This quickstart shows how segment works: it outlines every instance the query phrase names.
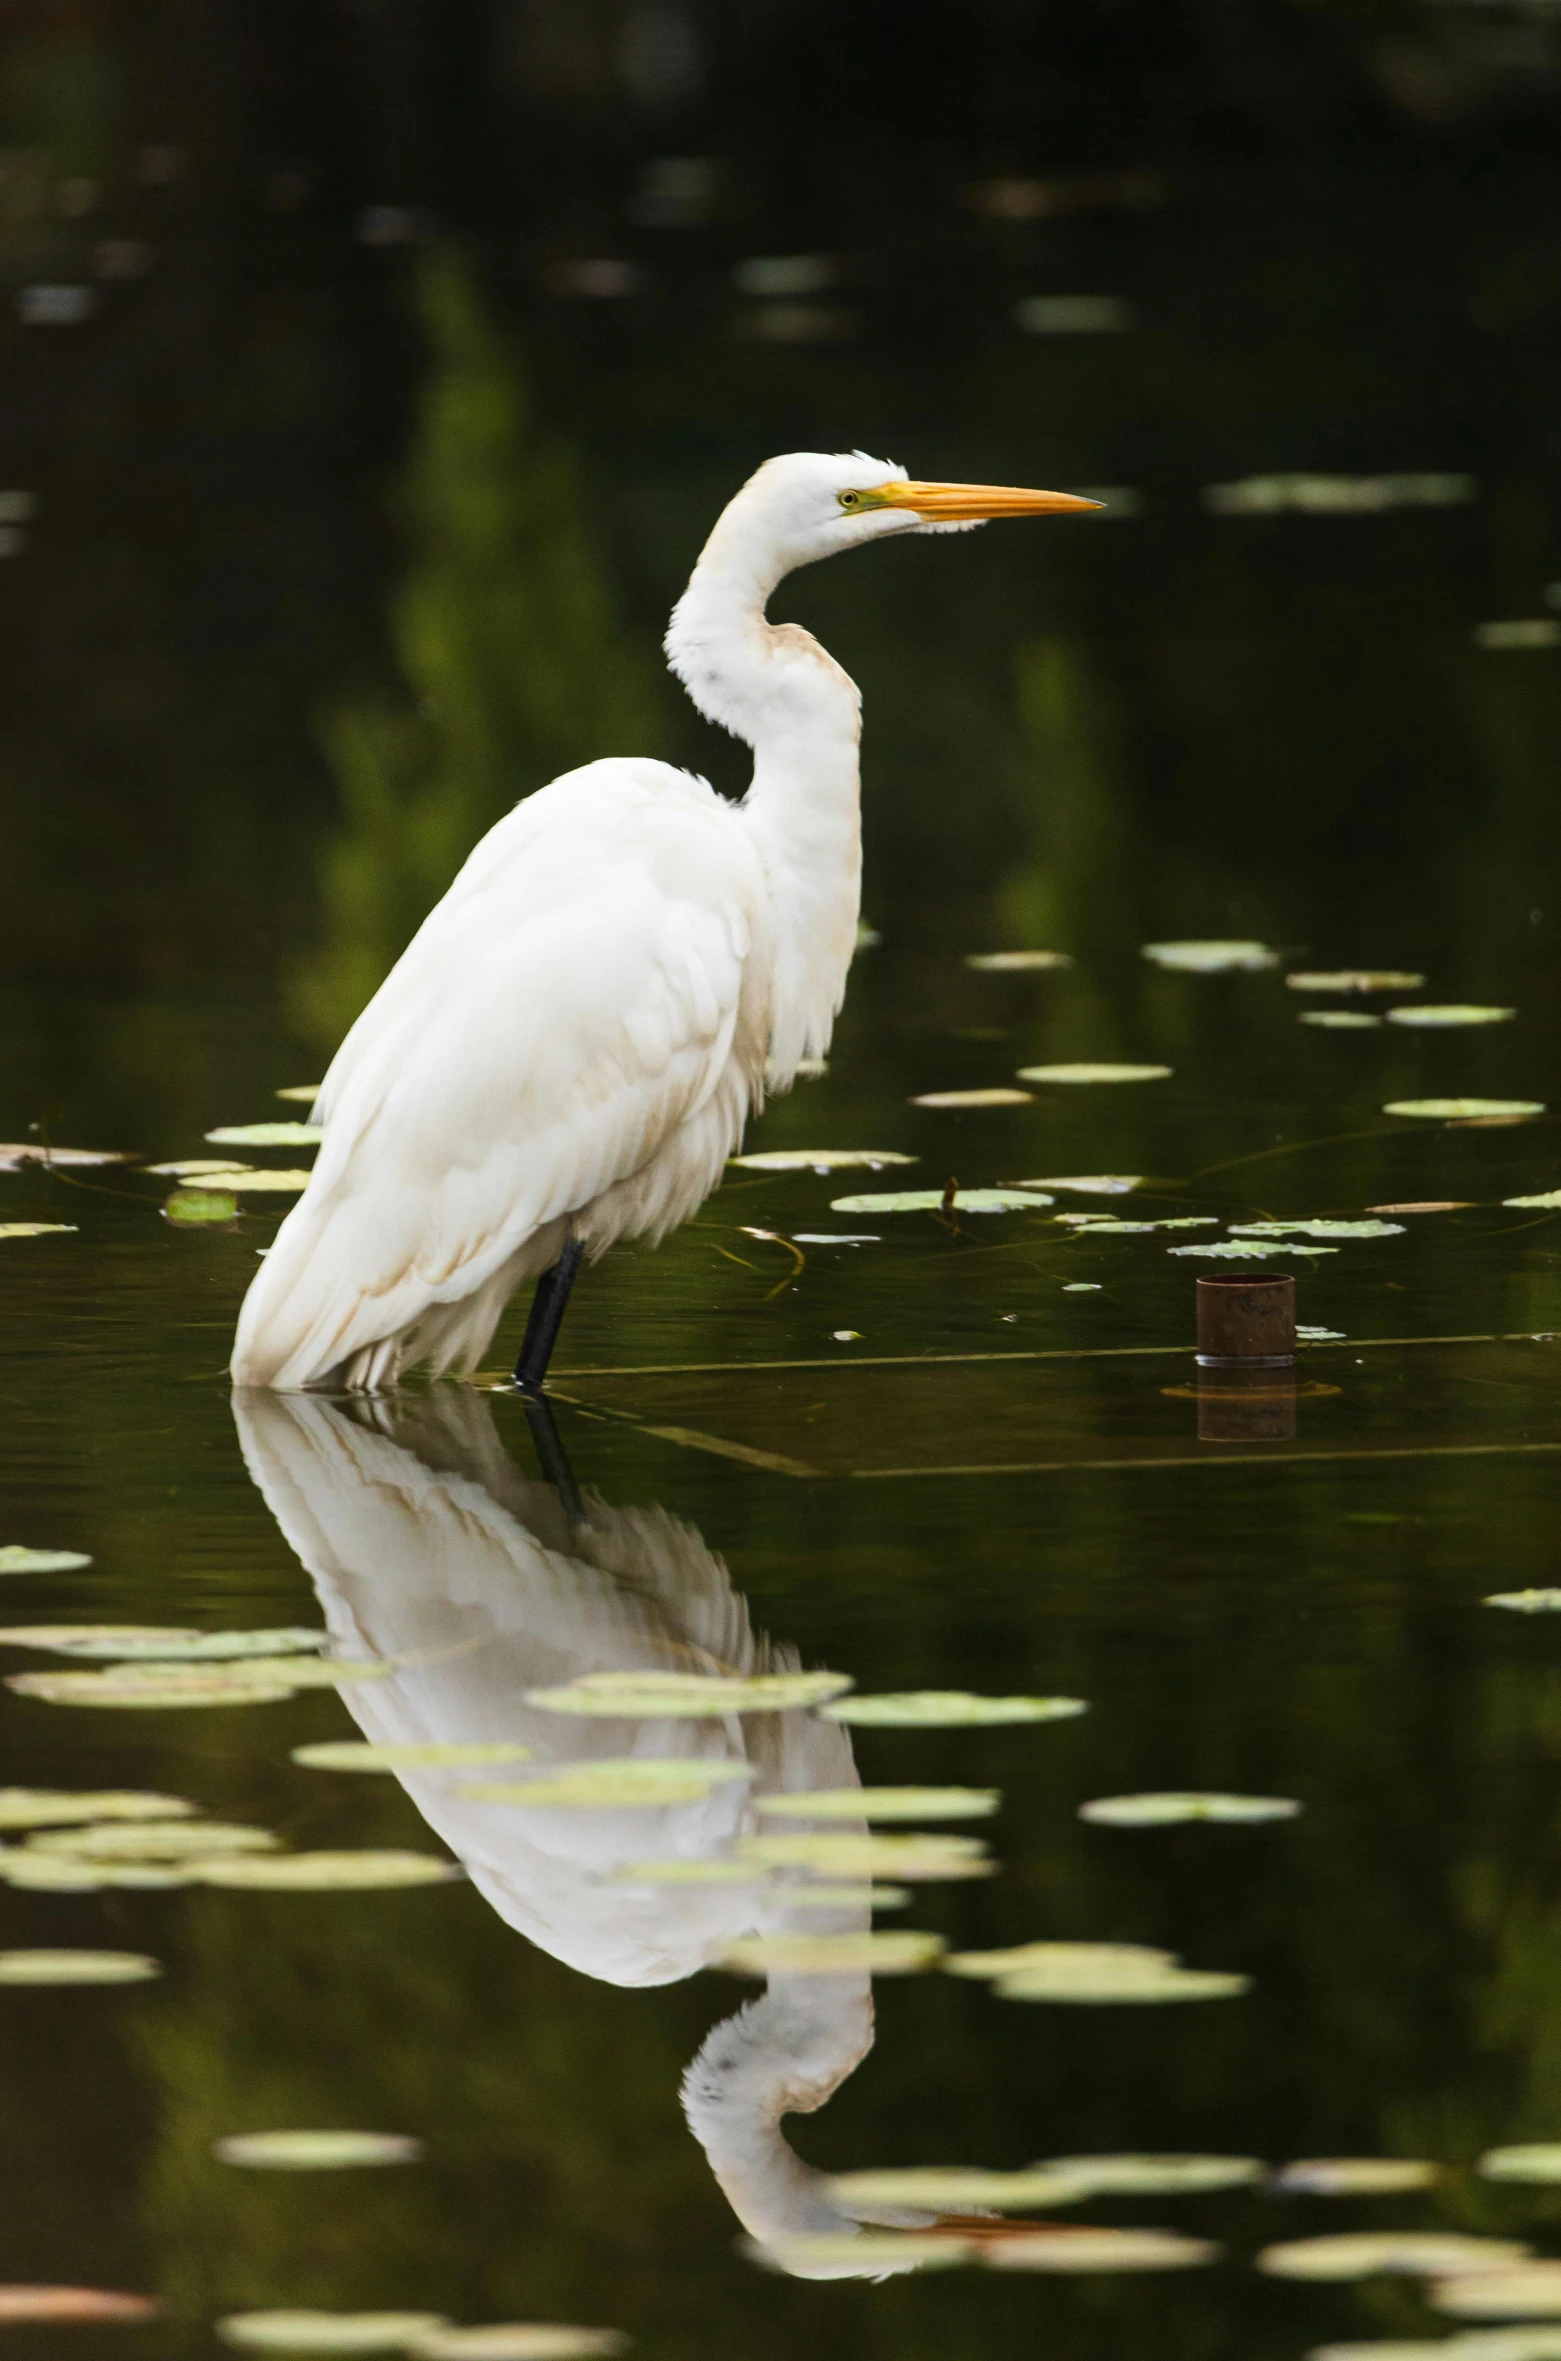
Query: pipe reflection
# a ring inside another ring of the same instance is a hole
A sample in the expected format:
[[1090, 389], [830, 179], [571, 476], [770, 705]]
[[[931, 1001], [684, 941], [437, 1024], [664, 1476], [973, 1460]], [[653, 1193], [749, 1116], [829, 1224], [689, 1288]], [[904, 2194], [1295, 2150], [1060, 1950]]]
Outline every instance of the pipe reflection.
[[[504, 1450], [485, 1400], [449, 1386], [417, 1397], [347, 1406], [315, 1397], [239, 1390], [232, 1402], [245, 1462], [285, 1538], [313, 1578], [335, 1651], [394, 1661], [392, 1677], [343, 1689], [343, 1702], [371, 1742], [398, 1745], [522, 1741], [540, 1771], [620, 1755], [742, 1761], [752, 1779], [719, 1785], [697, 1801], [656, 1808], [524, 1809], [460, 1795], [461, 1772], [418, 1767], [396, 1774], [420, 1814], [466, 1866], [473, 1883], [506, 1924], [583, 1974], [625, 1987], [661, 1985], [692, 1976], [741, 1934], [864, 1928], [865, 1910], [797, 1910], [785, 1884], [642, 1886], [631, 1881], [635, 1863], [716, 1858], [757, 1823], [757, 1796], [858, 1783], [848, 1731], [799, 1711], [705, 1720], [582, 1719], [527, 1707], [523, 1692], [609, 1670], [765, 1673], [797, 1669], [797, 1651], [754, 1633], [746, 1602], [699, 1533], [660, 1507], [620, 1508], [525, 1478]], [[779, 2132], [784, 2115], [820, 2109], [873, 2045], [872, 1989], [866, 1975], [771, 1977], [765, 1992], [712, 2030], [683, 2077], [683, 2111], [739, 2221], [763, 2245], [855, 2231], [864, 2220], [919, 2227], [932, 2217], [907, 2210], [847, 2214]], [[857, 2275], [846, 2262], [796, 2270], [808, 2278]]]

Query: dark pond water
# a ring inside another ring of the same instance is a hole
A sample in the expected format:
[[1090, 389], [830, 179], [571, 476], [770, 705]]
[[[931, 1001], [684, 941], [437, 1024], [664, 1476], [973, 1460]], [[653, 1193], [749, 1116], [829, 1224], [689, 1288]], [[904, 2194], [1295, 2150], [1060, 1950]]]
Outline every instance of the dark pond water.
[[[391, 1846], [462, 1859], [470, 1879], [406, 1891], [0, 1890], [0, 1945], [145, 1952], [162, 1974], [135, 1988], [0, 1991], [0, 2289], [62, 2282], [156, 2295], [147, 2326], [12, 2324], [18, 2354], [212, 2351], [229, 2314], [297, 2306], [614, 2328], [638, 2355], [1239, 2356], [1464, 2333], [1411, 2274], [1306, 2285], [1253, 2267], [1265, 2246], [1345, 2229], [1473, 2232], [1561, 2253], [1561, 2196], [1473, 2169], [1492, 2147], [1561, 2140], [1561, 1624], [1485, 1602], [1557, 1582], [1561, 1229], [1527, 1198], [1561, 1188], [1561, 582], [1555, 534], [1559, 35], [1540, 7], [1132, 9], [503, 6], [42, 6], [0, 25], [0, 1138], [124, 1152], [130, 1163], [0, 1173], [0, 1247], [1, 1542], [84, 1553], [87, 1567], [0, 1579], [8, 1622], [329, 1628], [340, 1651], [394, 1659], [389, 1680], [243, 1706], [96, 1712], [0, 1690], [0, 1787], [166, 1792], [306, 1850]], [[213, 1127], [285, 1116], [472, 842], [521, 792], [599, 752], [653, 751], [739, 789], [742, 767], [660, 673], [659, 629], [719, 504], [769, 451], [861, 445], [935, 475], [1101, 488], [1101, 520], [875, 549], [797, 579], [780, 595], [862, 683], [869, 924], [828, 1065], [751, 1128], [750, 1150], [878, 1148], [918, 1160], [883, 1173], [740, 1170], [660, 1253], [617, 1252], [579, 1287], [557, 1363], [557, 1425], [586, 1509], [571, 1525], [517, 1399], [495, 1382], [378, 1403], [229, 1398], [232, 1320], [286, 1197], [246, 1196], [233, 1223], [179, 1228], [146, 1164], [203, 1155]], [[360, 1778], [291, 1761], [312, 1740], [530, 1741], [546, 1760], [615, 1752], [649, 1729], [654, 1750], [751, 1760], [758, 1791], [863, 1782], [999, 1788], [991, 1878], [921, 1884], [881, 1921], [980, 1949], [1043, 1940], [1147, 1944], [1251, 1983], [1193, 2007], [1046, 2006], [938, 1972], [863, 1978], [743, 1980], [708, 1963], [755, 1915], [742, 1888], [625, 1885], [625, 1863], [728, 1847], [741, 1801], [548, 1815], [460, 1797], [448, 1770]], [[1224, 2192], [1085, 2196], [1042, 2220], [1178, 2230], [1221, 2251], [1174, 2274], [965, 2269], [822, 2282], [764, 2269], [739, 2244], [828, 2216], [827, 2173], [1127, 2152], [1428, 2159], [1441, 2177], [1395, 2197]], [[1087, 1714], [1019, 1727], [847, 1729], [801, 1711], [704, 1725], [565, 1722], [522, 1693], [598, 1670], [804, 1664], [886, 1689], [1077, 1697]], [[1259, 1220], [1385, 1221], [1388, 1234], [1267, 1240], [1314, 1337], [1258, 1407], [1199, 1399], [1190, 1247]], [[333, 2127], [412, 2135], [422, 2162], [324, 2177], [216, 2161], [230, 2134]], [[1139, 1185], [1002, 1215], [835, 1211], [837, 1197], [1107, 1175]], [[1167, 1789], [1294, 1798], [1289, 1821], [1118, 1829], [1079, 1817], [1092, 1799]], [[972, 1110], [912, 1103], [1075, 1060], [1170, 1069]], [[1167, 972], [1143, 944], [1250, 938], [1278, 956], [1250, 973]], [[1512, 1012], [1447, 1029], [1298, 1021], [1420, 1002]], [[1424, 986], [1349, 1000], [1290, 988], [1289, 972], [1400, 969]], [[1442, 1098], [1536, 1108], [1484, 1121], [1383, 1112]], [[1029, 947], [1071, 956], [1052, 972], [989, 972], [970, 956]], [[697, 2054], [734, 2072], [686, 2118], [679, 2083]], [[1072, 1213], [1206, 1226], [1082, 1235]], [[1545, 2330], [1487, 2361], [1543, 2361]], [[8, 1645], [7, 1675], [62, 1661]]]

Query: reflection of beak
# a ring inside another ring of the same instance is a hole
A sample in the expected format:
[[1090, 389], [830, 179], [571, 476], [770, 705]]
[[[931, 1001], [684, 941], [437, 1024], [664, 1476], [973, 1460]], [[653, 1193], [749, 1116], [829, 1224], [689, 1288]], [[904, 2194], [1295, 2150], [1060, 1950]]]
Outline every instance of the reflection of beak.
[[1056, 491], [951, 483], [908, 482], [895, 480], [863, 493], [864, 506], [913, 509], [929, 522], [966, 522], [1030, 515], [1078, 512], [1102, 508], [1103, 502]]

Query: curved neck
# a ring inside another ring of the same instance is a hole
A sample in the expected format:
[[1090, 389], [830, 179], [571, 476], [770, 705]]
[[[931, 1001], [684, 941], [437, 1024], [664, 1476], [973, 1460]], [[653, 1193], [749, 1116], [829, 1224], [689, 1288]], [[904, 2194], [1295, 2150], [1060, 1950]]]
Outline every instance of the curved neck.
[[860, 910], [859, 693], [847, 674], [810, 635], [796, 626], [769, 624], [764, 605], [786, 569], [756, 558], [728, 514], [719, 521], [673, 614], [666, 641], [669, 662], [700, 712], [754, 749], [753, 781], [742, 809], [770, 886], [775, 959], [770, 1048], [771, 1078], [784, 1086], [802, 1058], [822, 1056], [844, 993]]

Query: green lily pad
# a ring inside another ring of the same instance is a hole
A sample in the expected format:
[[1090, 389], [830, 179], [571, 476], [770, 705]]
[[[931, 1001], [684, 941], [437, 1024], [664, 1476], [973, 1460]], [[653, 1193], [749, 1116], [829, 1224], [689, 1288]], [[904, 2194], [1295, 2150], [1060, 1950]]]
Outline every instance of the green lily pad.
[[1520, 1209], [1540, 1209], [1547, 1210], [1561, 1208], [1561, 1189], [1545, 1192], [1511, 1197], [1501, 1201], [1505, 1207]]
[[252, 1168], [228, 1158], [220, 1159], [189, 1158], [151, 1164], [143, 1168], [146, 1174], [212, 1183], [227, 1183], [232, 1177], [249, 1172]]
[[175, 1860], [198, 1856], [275, 1850], [281, 1841], [270, 1831], [256, 1826], [205, 1821], [197, 1816], [160, 1822], [134, 1820], [55, 1829], [31, 1837], [28, 1849], [36, 1853], [116, 1860]]
[[595, 1808], [633, 1806], [655, 1807], [700, 1799], [718, 1786], [747, 1781], [752, 1773], [747, 1763], [691, 1757], [627, 1757], [576, 1763], [526, 1781], [462, 1785], [456, 1792], [474, 1800], [533, 1808]]
[[282, 2353], [352, 2355], [405, 2351], [418, 2339], [446, 2325], [446, 2316], [427, 2312], [353, 2313], [297, 2309], [248, 2312], [226, 2316], [216, 2323], [218, 2336], [227, 2344], [243, 2349]]
[[872, 1880], [879, 1876], [912, 1883], [985, 1878], [996, 1869], [980, 1839], [939, 1833], [892, 1836], [801, 1832], [756, 1835], [742, 1840], [741, 1857], [771, 1867], [800, 1867], [822, 1877]]
[[1088, 2186], [1049, 2165], [1008, 2172], [952, 2167], [920, 2167], [855, 2171], [829, 2176], [830, 2193], [847, 2212], [860, 2207], [916, 2207], [938, 2212], [1013, 2212], [1073, 2203], [1090, 2193]]
[[563, 2324], [509, 2322], [435, 2330], [416, 2339], [405, 2349], [419, 2361], [593, 2361], [593, 2357], [615, 2355], [631, 2341], [620, 2331]]
[[246, 1853], [199, 1859], [191, 1866], [199, 1883], [222, 1888], [286, 1891], [360, 1891], [421, 1886], [454, 1881], [463, 1874], [455, 1862], [412, 1850], [364, 1849], [263, 1855]]
[[1013, 972], [1038, 972], [1070, 969], [1074, 963], [1071, 955], [1054, 951], [1038, 950], [1019, 950], [966, 955], [965, 966], [980, 972], [1006, 973]]
[[1146, 1827], [1198, 1821], [1225, 1824], [1257, 1824], [1295, 1818], [1303, 1808], [1294, 1799], [1189, 1791], [1134, 1794], [1099, 1799], [1080, 1806], [1079, 1817], [1091, 1823], [1122, 1827]]
[[360, 1739], [305, 1744], [291, 1750], [290, 1759], [301, 1766], [331, 1771], [359, 1773], [393, 1773], [405, 1769], [464, 1767], [529, 1760], [534, 1750], [526, 1745], [509, 1742], [477, 1743], [377, 1744]]
[[950, 2268], [975, 2260], [977, 2251], [973, 2241], [943, 2234], [865, 2230], [859, 2233], [829, 2233], [768, 2243], [745, 2239], [741, 2249], [754, 2261], [769, 2269], [814, 2277], [862, 2277], [880, 2280], [896, 2273], [931, 2268]]
[[1108, 1977], [1095, 1983], [1033, 1970], [1000, 1980], [996, 1990], [1001, 1999], [1071, 2005], [1166, 2005], [1238, 1997], [1250, 1990], [1251, 1978], [1240, 1974], [1175, 1967], [1153, 1977], [1117, 1979]]
[[304, 1169], [295, 1170], [254, 1168], [222, 1177], [213, 1185], [236, 1194], [273, 1193], [299, 1194], [308, 1187], [312, 1172]]
[[197, 1807], [186, 1799], [139, 1791], [65, 1791], [0, 1788], [0, 1829], [8, 1830], [105, 1822], [161, 1821], [194, 1814]]
[[30, 1548], [22, 1545], [13, 1544], [0, 1546], [0, 1575], [21, 1574], [45, 1574], [81, 1570], [92, 1564], [91, 1556], [79, 1552]]
[[996, 1980], [1037, 1969], [1086, 1976], [1148, 1976], [1175, 1966], [1175, 1954], [1147, 1946], [1113, 1943], [1072, 1943], [1045, 1939], [1007, 1948], [950, 1954], [944, 1964], [948, 1971], [960, 1976]]
[[806, 1170], [817, 1172], [859, 1168], [874, 1169], [908, 1165], [918, 1160], [915, 1156], [898, 1152], [874, 1150], [823, 1149], [807, 1150], [766, 1151], [733, 1157], [728, 1161], [736, 1167], [771, 1172]]
[[1025, 1067], [1019, 1070], [1020, 1080], [1067, 1085], [1130, 1083], [1171, 1077], [1173, 1068], [1158, 1064], [1075, 1062]]
[[1197, 1217], [1185, 1216], [1137, 1222], [1081, 1213], [1065, 1213], [1056, 1217], [1058, 1223], [1074, 1228], [1080, 1236], [1146, 1234], [1161, 1231], [1171, 1231], [1218, 1225], [1218, 1216]]
[[1449, 1121], [1477, 1119], [1483, 1117], [1513, 1117], [1538, 1115], [1545, 1112], [1545, 1103], [1510, 1099], [1458, 1098], [1430, 1098], [1386, 1103], [1382, 1111], [1387, 1115]]
[[1008, 1088], [996, 1087], [923, 1093], [912, 1097], [909, 1103], [916, 1106], [935, 1109], [973, 1109], [1007, 1107], [1033, 1104], [1033, 1094]]
[[167, 1863], [118, 1863], [12, 1847], [0, 1851], [0, 1878], [16, 1890], [44, 1892], [86, 1892], [110, 1889], [165, 1890], [192, 1883], [184, 1868]]
[[0, 1951], [0, 1986], [110, 1985], [146, 1981], [162, 1974], [161, 1964], [149, 1956], [123, 1951], [37, 1948]]
[[1478, 1026], [1511, 1020], [1517, 1013], [1514, 1008], [1463, 1004], [1432, 1005], [1421, 1004], [1390, 1008], [1385, 1013], [1387, 1022], [1405, 1027], [1432, 1028], [1452, 1028]]
[[237, 1217], [237, 1199], [230, 1189], [184, 1188], [174, 1192], [165, 1201], [161, 1210], [166, 1219], [177, 1226], [198, 1226], [202, 1224], [227, 1224]]
[[787, 1711], [824, 1702], [851, 1689], [851, 1676], [826, 1672], [760, 1675], [750, 1677], [663, 1673], [652, 1670], [589, 1674], [565, 1686], [524, 1692], [526, 1704], [553, 1712], [613, 1718], [720, 1718], [735, 1713]]
[[1297, 971], [1286, 975], [1285, 982], [1289, 988], [1303, 991], [1337, 993], [1371, 993], [1419, 989], [1427, 982], [1424, 975], [1410, 971], [1378, 970], [1340, 970], [1336, 971]]
[[1538, 1587], [1510, 1593], [1492, 1594], [1486, 1597], [1482, 1603], [1507, 1610], [1527, 1614], [1561, 1612], [1561, 1588]]
[[294, 1121], [275, 1121], [217, 1127], [203, 1135], [211, 1144], [254, 1147], [269, 1147], [315, 1145], [323, 1138], [323, 1127]]
[[1250, 1986], [1249, 1977], [1221, 1972], [1184, 1969], [1173, 1955], [1143, 1946], [1042, 1941], [1005, 1952], [953, 1954], [946, 1964], [955, 1974], [994, 1978], [1001, 1998], [1069, 2004], [1157, 2004], [1238, 1996]]
[[759, 1797], [755, 1808], [762, 1815], [798, 1818], [879, 1821], [979, 1818], [994, 1814], [1001, 1799], [998, 1791], [958, 1787], [860, 1787], [831, 1790], [793, 1791]]
[[1188, 940], [1148, 944], [1141, 946], [1141, 956], [1165, 970], [1205, 974], [1232, 972], [1252, 972], [1271, 968], [1279, 963], [1280, 954], [1260, 942], [1248, 941]]
[[53, 1234], [76, 1233], [79, 1225], [56, 1223], [28, 1222], [0, 1222], [0, 1239], [24, 1239]]
[[1505, 2270], [1477, 2261], [1468, 2267], [1471, 2275], [1443, 2278], [1429, 2294], [1435, 2310], [1461, 2318], [1487, 2319], [1561, 2317], [1561, 2262], [1537, 2259]]
[[821, 1883], [806, 1885], [789, 1884], [784, 1890], [788, 1912], [818, 1910], [867, 1910], [903, 1908], [913, 1899], [909, 1888], [882, 1883], [858, 1884]]
[[323, 1648], [330, 1637], [325, 1631], [306, 1627], [285, 1627], [259, 1631], [204, 1632], [190, 1628], [124, 1625], [38, 1626], [0, 1627], [0, 1643], [29, 1646], [72, 1656], [134, 1662], [223, 1662]]
[[963, 1691], [925, 1691], [856, 1696], [822, 1707], [820, 1718], [854, 1725], [882, 1727], [968, 1727], [1040, 1722], [1074, 1718], [1089, 1710], [1085, 1701], [1070, 1697], [985, 1696]]
[[928, 1931], [896, 1930], [833, 1935], [790, 1934], [746, 1937], [725, 1946], [716, 1956], [716, 1964], [738, 1973], [757, 1976], [804, 1974], [896, 1975], [920, 1972], [934, 1965], [945, 1947], [943, 1936]]
[[1383, 1020], [1378, 1014], [1340, 1010], [1308, 1010], [1300, 1013], [1298, 1023], [1323, 1029], [1344, 1030], [1380, 1029]]
[[214, 2141], [211, 2152], [223, 2162], [253, 2170], [325, 2171], [406, 2164], [419, 2160], [425, 2152], [424, 2142], [412, 2136], [349, 2130], [282, 2130], [229, 2136]]
[[[952, 1200], [955, 1212], [971, 1214], [993, 1214], [1049, 1207], [1053, 1201], [1050, 1196], [1033, 1190], [993, 1189], [959, 1189]], [[831, 1210], [842, 1213], [941, 1212], [945, 1205], [945, 1192], [927, 1191], [858, 1195], [831, 1201]]]
[[1058, 1190], [1091, 1195], [1115, 1196], [1125, 1194], [1140, 1186], [1144, 1177], [1139, 1175], [1089, 1175], [1065, 1177], [1042, 1177], [1013, 1183], [1018, 1189]]
[[[1167, 1252], [1172, 1256], [1240, 1260], [1254, 1265], [1261, 1259], [1259, 1247], [1239, 1240], [1228, 1240], [1169, 1248]], [[1302, 1255], [1314, 1258], [1339, 1252], [1338, 1248], [1288, 1236], [1281, 1251], [1288, 1255]]]
[[273, 1095], [278, 1099], [283, 1101], [312, 1104], [318, 1097], [323, 1084], [285, 1086], [277, 1088]]
[[1403, 1224], [1373, 1219], [1306, 1219], [1302, 1220], [1260, 1220], [1230, 1223], [1232, 1235], [1248, 1237], [1375, 1238], [1405, 1234]]
[[[1257, 2268], [1272, 2276], [1311, 2281], [1348, 2281], [1383, 2274], [1439, 2279], [1470, 2271], [1499, 2280], [1511, 2275], [1501, 2266], [1520, 2263], [1530, 2250], [1520, 2243], [1447, 2232], [1386, 2231], [1322, 2236], [1269, 2246], [1257, 2256]], [[1553, 2266], [1558, 2284], [1561, 2288], [1561, 2266]]]
[[1275, 2193], [1346, 2197], [1400, 2194], [1430, 2186], [1443, 2176], [1443, 2168], [1436, 2163], [1417, 2159], [1369, 2157], [1301, 2159], [1280, 2167], [1268, 2183]]
[[1167, 2153], [1097, 2153], [1050, 2158], [1038, 2169], [1055, 2173], [1079, 2185], [1084, 2195], [1182, 2195], [1208, 2193], [1257, 2184], [1265, 2177], [1263, 2161], [1251, 2157], [1171, 2152]]
[[1070, 2226], [1002, 2240], [982, 2254], [987, 2267], [1005, 2270], [1027, 2270], [1056, 2275], [1146, 2272], [1197, 2267], [1215, 2262], [1221, 2250], [1212, 2242], [1162, 2230]]
[[1548, 2184], [1561, 2183], [1561, 2143], [1530, 2143], [1493, 2148], [1479, 2158], [1475, 2168], [1484, 2178], [1521, 2183]]

